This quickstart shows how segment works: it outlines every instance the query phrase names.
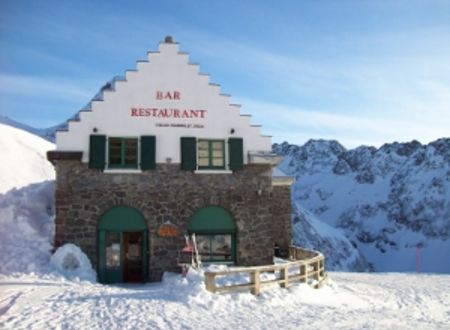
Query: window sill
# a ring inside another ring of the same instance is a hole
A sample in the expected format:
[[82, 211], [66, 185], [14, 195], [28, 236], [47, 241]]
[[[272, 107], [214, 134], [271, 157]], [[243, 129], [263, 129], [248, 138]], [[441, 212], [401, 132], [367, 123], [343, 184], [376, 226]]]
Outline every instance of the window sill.
[[194, 173], [197, 174], [231, 174], [234, 172], [230, 170], [211, 170], [203, 169], [201, 170], [195, 170]]
[[128, 169], [124, 168], [122, 169], [119, 168], [115, 169], [106, 169], [102, 172], [108, 174], [137, 174], [142, 173], [142, 170], [138, 169]]

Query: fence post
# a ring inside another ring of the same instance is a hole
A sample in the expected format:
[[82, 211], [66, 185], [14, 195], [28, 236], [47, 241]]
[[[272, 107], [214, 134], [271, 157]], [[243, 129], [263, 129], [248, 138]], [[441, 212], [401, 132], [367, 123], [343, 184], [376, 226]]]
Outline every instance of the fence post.
[[216, 289], [215, 291], [215, 273], [207, 273], [209, 272], [205, 273], [206, 283], [206, 289], [209, 291], [213, 293], [215, 293]]
[[256, 271], [251, 272], [250, 276], [251, 278], [251, 282], [253, 285], [251, 289], [251, 293], [255, 295], [259, 295], [260, 291], [260, 273], [258, 270], [254, 270]]
[[313, 278], [317, 280], [318, 282], [319, 278], [319, 265], [320, 261], [319, 260], [313, 264]]
[[304, 275], [304, 277], [302, 278], [300, 278], [300, 282], [305, 282], [307, 281], [306, 266], [305, 264], [301, 264], [300, 267], [300, 276]]
[[289, 284], [288, 281], [288, 270], [287, 266], [280, 270], [280, 278], [285, 281], [284, 282], [280, 282], [280, 287], [285, 288], [287, 288]]
[[324, 275], [324, 260], [323, 257], [320, 261], [320, 277], [322, 277], [323, 279]]

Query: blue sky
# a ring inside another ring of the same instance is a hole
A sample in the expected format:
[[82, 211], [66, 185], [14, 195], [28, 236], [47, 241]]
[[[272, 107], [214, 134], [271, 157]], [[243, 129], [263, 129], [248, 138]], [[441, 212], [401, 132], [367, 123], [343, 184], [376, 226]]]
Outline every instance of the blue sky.
[[263, 125], [263, 133], [272, 135], [274, 142], [304, 143], [311, 138], [336, 139], [349, 148], [363, 144], [379, 146], [385, 142], [418, 140], [423, 143], [450, 136], [450, 1], [363, 1], [124, 1], [14, 1], [0, 0], [0, 114], [36, 127], [47, 127], [64, 121], [83, 107], [105, 82], [129, 69], [134, 69], [136, 60], [145, 59], [147, 50], [156, 50], [158, 44], [169, 33], [181, 46], [181, 50], [190, 53], [190, 62], [199, 63], [202, 72], [210, 74], [212, 82], [221, 84], [221, 91], [232, 95], [232, 102], [242, 104], [242, 112], [254, 115], [251, 123]]

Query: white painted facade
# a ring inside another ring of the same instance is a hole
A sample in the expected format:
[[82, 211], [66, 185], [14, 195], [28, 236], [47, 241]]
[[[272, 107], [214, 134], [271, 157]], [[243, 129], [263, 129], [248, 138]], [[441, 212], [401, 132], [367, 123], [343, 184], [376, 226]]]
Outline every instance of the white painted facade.
[[[83, 151], [83, 162], [88, 162], [90, 134], [101, 134], [110, 137], [137, 137], [145, 135], [156, 135], [156, 163], [165, 163], [169, 160], [173, 163], [180, 163], [180, 137], [189, 137], [226, 140], [231, 137], [243, 138], [244, 156], [244, 164], [249, 162], [248, 153], [271, 153], [271, 137], [261, 135], [259, 126], [251, 126], [249, 115], [240, 115], [240, 106], [229, 103], [229, 96], [220, 94], [220, 86], [209, 83], [209, 76], [200, 74], [198, 65], [188, 63], [188, 54], [179, 52], [179, 45], [175, 43], [160, 43], [158, 52], [149, 52], [147, 61], [137, 62], [137, 71], [127, 71], [124, 81], [116, 81], [113, 90], [104, 90], [103, 101], [92, 101], [91, 111], [80, 111], [79, 120], [69, 122], [68, 131], [57, 132], [56, 141], [58, 151]], [[203, 110], [197, 113], [197, 118], [176, 118], [173, 108], [179, 110], [178, 114], [182, 117], [183, 110]], [[175, 98], [175, 91], [179, 99], [157, 99], [158, 91]], [[173, 115], [168, 118], [158, 117], [162, 110], [167, 109]], [[148, 113], [157, 116], [135, 116]]]

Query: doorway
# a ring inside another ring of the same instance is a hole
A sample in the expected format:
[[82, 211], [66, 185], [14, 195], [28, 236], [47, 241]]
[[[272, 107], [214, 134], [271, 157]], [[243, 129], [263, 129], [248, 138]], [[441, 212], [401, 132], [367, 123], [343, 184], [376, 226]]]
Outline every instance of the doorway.
[[145, 281], [147, 277], [148, 254], [147, 233], [146, 224], [144, 219], [140, 212], [133, 208], [122, 206], [109, 209], [100, 219], [98, 229], [98, 272], [99, 282], [104, 283], [139, 282]]
[[123, 277], [125, 282], [143, 282], [143, 266], [142, 243], [142, 236], [143, 236], [141, 232], [123, 232], [124, 249], [125, 257], [124, 272]]

